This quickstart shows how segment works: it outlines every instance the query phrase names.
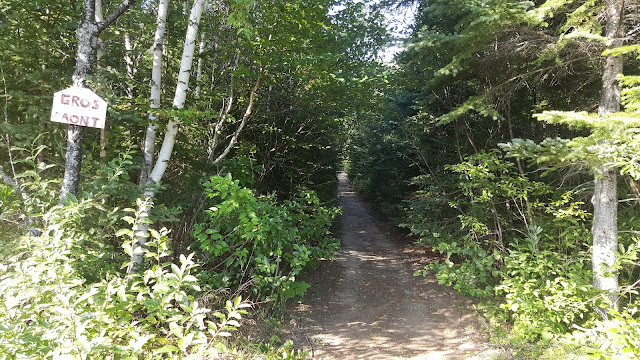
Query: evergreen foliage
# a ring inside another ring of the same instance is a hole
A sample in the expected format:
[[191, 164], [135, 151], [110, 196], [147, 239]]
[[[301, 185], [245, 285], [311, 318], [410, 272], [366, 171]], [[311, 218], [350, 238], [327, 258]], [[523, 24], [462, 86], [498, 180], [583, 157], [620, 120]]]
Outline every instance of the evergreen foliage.
[[[298, 278], [319, 258], [330, 258], [338, 246], [329, 229], [338, 210], [332, 207], [337, 187], [336, 171], [347, 132], [344, 123], [355, 114], [375, 106], [368, 87], [379, 82], [375, 53], [388, 40], [381, 12], [357, 1], [307, 0], [286, 1], [208, 0], [199, 28], [198, 43], [185, 108], [169, 109], [178, 78], [190, 2], [169, 1], [166, 35], [161, 45], [164, 58], [160, 108], [148, 106], [158, 1], [140, 1], [101, 34], [96, 65], [86, 84], [109, 102], [107, 130], [87, 129], [79, 192], [59, 205], [57, 198], [65, 155], [63, 126], [49, 121], [52, 93], [70, 86], [74, 70], [78, 24], [86, 2], [26, 1], [3, 1], [0, 6], [0, 232], [1, 250], [0, 358], [209, 358], [253, 356], [235, 348], [236, 342], [222, 340], [238, 327], [246, 304], [239, 295], [269, 311], [282, 310], [286, 300], [301, 296], [309, 286]], [[150, 117], [162, 136], [171, 120], [181, 124], [174, 152], [162, 181], [144, 188], [138, 184], [145, 165], [141, 149]], [[290, 345], [260, 344], [258, 352], [268, 358], [302, 358], [307, 356]], [[120, 5], [120, 1], [97, 1], [106, 15]], [[146, 189], [158, 194], [152, 203], [139, 200]], [[135, 246], [139, 237], [149, 237], [146, 249]], [[129, 259], [144, 254], [144, 264], [134, 266]]]
[[[400, 225], [405, 227], [424, 244], [440, 252], [443, 260], [426, 268], [421, 274], [435, 273], [439, 281], [462, 292], [485, 299], [486, 314], [511, 325], [508, 348], [516, 358], [539, 357], [548, 348], [570, 338], [579, 353], [599, 358], [632, 358], [637, 348], [630, 339], [636, 320], [638, 269], [634, 263], [637, 240], [637, 127], [636, 34], [630, 30], [638, 9], [626, 6], [624, 46], [611, 49], [604, 33], [605, 1], [419, 1], [415, 28], [394, 68], [394, 88], [380, 90], [388, 97], [375, 116], [362, 119], [355, 130], [348, 148], [350, 173], [354, 183]], [[601, 166], [615, 168], [623, 177], [618, 180], [620, 245], [613, 271], [620, 276], [619, 298], [621, 310], [606, 312], [608, 299], [592, 287], [590, 227], [592, 185], [591, 168]], [[603, 56], [624, 56], [626, 73], [617, 77], [622, 87], [624, 112], [595, 116], [601, 88]], [[554, 359], [553, 349], [545, 352]]]
[[[58, 193], [65, 155], [63, 127], [49, 121], [52, 94], [71, 85], [76, 53], [76, 33], [85, 2], [3, 0], [0, 4], [0, 114], [0, 358], [210, 358], [242, 355], [227, 338], [240, 324], [247, 299], [265, 304], [262, 308], [274, 312], [309, 288], [300, 276], [319, 259], [330, 258], [339, 245], [329, 232], [335, 216], [336, 171], [344, 164], [352, 181], [381, 211], [443, 257], [423, 270], [459, 291], [483, 299], [487, 316], [510, 325], [507, 348], [517, 357], [552, 357], [560, 343], [592, 358], [617, 359], [638, 357], [638, 210], [640, 194], [640, 86], [636, 3], [627, 2], [619, 38], [613, 38], [607, 22], [612, 0], [384, 0], [374, 4], [353, 0], [208, 0], [199, 28], [198, 44], [184, 108], [169, 108], [177, 84], [190, 2], [170, 2], [165, 40], [161, 44], [164, 61], [159, 109], [148, 105], [158, 1], [140, 1], [100, 35], [97, 63], [86, 84], [109, 102], [108, 129], [87, 131], [79, 193], [58, 204]], [[594, 169], [615, 170], [617, 184], [619, 245], [610, 274], [620, 277], [616, 294], [599, 292], [591, 283], [602, 275], [592, 269], [591, 221], [598, 207], [591, 206]], [[377, 51], [389, 40], [381, 10], [413, 3], [419, 8], [412, 34], [393, 65], [376, 62]], [[157, 125], [160, 136], [169, 130], [171, 121], [181, 127], [162, 182], [145, 183], [146, 162], [142, 149], [147, 125]], [[597, 113], [605, 62], [624, 58], [625, 72], [616, 79], [622, 88], [622, 111]], [[290, 346], [260, 345], [267, 358], [304, 358]], [[107, 14], [122, 2], [105, 0], [98, 2]], [[155, 203], [141, 200], [143, 192], [153, 190]], [[139, 269], [130, 260], [142, 254], [145, 260]], [[135, 246], [140, 237], [151, 239], [144, 249]]]

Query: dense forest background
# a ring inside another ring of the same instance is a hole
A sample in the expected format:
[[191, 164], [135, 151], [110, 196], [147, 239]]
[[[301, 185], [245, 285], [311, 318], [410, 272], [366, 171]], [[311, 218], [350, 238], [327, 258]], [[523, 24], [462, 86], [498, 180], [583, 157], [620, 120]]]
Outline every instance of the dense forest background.
[[637, 2], [630, 1], [446, 1], [393, 1], [395, 7], [418, 6], [415, 29], [398, 59], [392, 86], [385, 90], [385, 102], [375, 113], [360, 113], [351, 130], [348, 152], [350, 178], [381, 210], [425, 244], [444, 254], [444, 260], [425, 269], [424, 275], [435, 274], [439, 281], [469, 295], [485, 299], [486, 312], [493, 314], [492, 321], [511, 323], [507, 337], [500, 326], [494, 332], [517, 358], [581, 358], [584, 350], [596, 358], [637, 358], [638, 323], [636, 317], [638, 199], [637, 148]]
[[[638, 5], [635, 1], [601, 0], [391, 0], [374, 2], [314, 0], [74, 1], [0, 1], [0, 135], [0, 294], [0, 358], [134, 358], [305, 357], [288, 344], [239, 345], [236, 331], [249, 306], [251, 314], [281, 314], [287, 301], [301, 297], [309, 286], [299, 276], [320, 258], [330, 258], [340, 244], [329, 231], [339, 211], [335, 206], [336, 172], [344, 167], [353, 183], [386, 215], [443, 257], [422, 272], [478, 300], [492, 338], [516, 358], [637, 358], [640, 354], [640, 326], [637, 321], [639, 168]], [[54, 92], [73, 86], [90, 88], [109, 103], [106, 129], [84, 128], [49, 121]], [[415, 23], [394, 62], [381, 62], [383, 48], [393, 41], [383, 13], [415, 10]]]

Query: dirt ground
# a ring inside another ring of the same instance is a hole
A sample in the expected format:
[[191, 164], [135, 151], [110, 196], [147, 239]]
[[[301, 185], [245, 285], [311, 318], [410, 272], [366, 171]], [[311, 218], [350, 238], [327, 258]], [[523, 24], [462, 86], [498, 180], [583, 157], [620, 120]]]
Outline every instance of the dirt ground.
[[430, 360], [485, 359], [488, 355], [472, 304], [447, 287], [438, 284], [435, 278], [414, 277], [413, 272], [425, 263], [433, 260], [435, 255], [413, 246], [409, 240], [395, 232], [393, 228], [378, 219], [366, 203], [362, 201], [350, 185], [344, 173], [340, 173], [340, 204], [343, 209], [339, 234], [343, 246], [336, 260], [323, 263], [305, 279], [312, 285], [302, 301], [292, 309], [287, 331], [298, 348], [309, 350], [316, 359], [426, 359]]

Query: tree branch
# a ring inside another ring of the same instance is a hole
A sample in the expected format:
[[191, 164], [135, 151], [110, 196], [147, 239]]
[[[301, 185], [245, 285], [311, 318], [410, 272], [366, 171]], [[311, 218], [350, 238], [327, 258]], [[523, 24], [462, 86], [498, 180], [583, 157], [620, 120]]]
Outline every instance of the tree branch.
[[222, 130], [222, 127], [226, 121], [231, 110], [234, 100], [234, 96], [235, 78], [232, 72], [230, 83], [229, 98], [228, 96], [226, 107], [223, 100], [222, 108], [220, 110], [219, 119], [214, 129], [213, 137], [211, 141], [210, 145], [208, 149], [208, 162], [212, 162], [214, 158], [215, 154], [215, 150], [218, 144], [218, 137]]
[[102, 32], [105, 29], [110, 25], [134, 4], [138, 1], [136, 0], [124, 0], [112, 13], [108, 15], [104, 21], [98, 23], [98, 33]]
[[253, 104], [254, 106], [255, 97], [259, 87], [262, 75], [260, 75], [257, 80], [251, 92], [249, 102], [244, 115], [242, 119], [240, 124], [233, 135], [233, 136], [229, 143], [223, 152], [218, 157], [212, 164], [217, 164], [226, 157], [237, 141], [238, 138], [252, 112]]

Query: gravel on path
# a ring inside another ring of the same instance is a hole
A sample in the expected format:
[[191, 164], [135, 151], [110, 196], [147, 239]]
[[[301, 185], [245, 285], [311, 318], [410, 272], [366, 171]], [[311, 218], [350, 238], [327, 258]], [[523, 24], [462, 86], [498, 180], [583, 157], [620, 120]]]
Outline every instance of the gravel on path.
[[358, 195], [349, 183], [345, 173], [339, 173], [339, 195], [343, 213], [339, 230], [342, 247], [334, 261], [324, 262], [305, 279], [312, 285], [303, 300], [290, 311], [291, 319], [288, 323], [288, 332], [297, 347], [309, 350], [316, 359], [408, 359], [449, 360], [485, 358], [487, 352], [471, 301], [463, 298], [447, 287], [439, 284], [435, 278], [414, 277], [415, 264], [429, 255], [423, 250], [419, 250], [404, 237], [397, 234], [391, 226], [378, 219], [368, 205]]

